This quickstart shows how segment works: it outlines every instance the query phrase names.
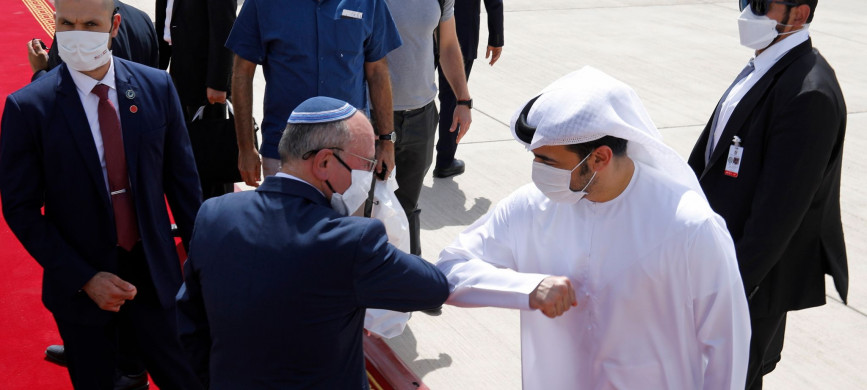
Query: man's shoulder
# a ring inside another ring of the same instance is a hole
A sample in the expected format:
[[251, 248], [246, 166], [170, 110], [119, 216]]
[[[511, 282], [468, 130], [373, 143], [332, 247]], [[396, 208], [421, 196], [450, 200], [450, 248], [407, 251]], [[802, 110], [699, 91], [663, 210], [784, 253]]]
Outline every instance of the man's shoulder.
[[715, 214], [703, 195], [671, 178], [668, 174], [643, 164], [640, 173], [643, 177], [636, 193], [640, 195], [633, 200], [641, 203], [640, 207], [645, 208], [648, 214], [654, 214], [652, 218], [659, 221], [669, 218], [672, 223], [683, 226], [690, 226], [701, 223], [713, 218]]
[[116, 1], [115, 3], [122, 18], [124, 19], [122, 23], [128, 21], [135, 21], [142, 24], [137, 24], [134, 26], [139, 27], [144, 26], [153, 25], [151, 20], [147, 13], [140, 9], [133, 6], [120, 1]]
[[60, 66], [59, 66], [46, 73], [42, 76], [9, 95], [10, 98], [21, 104], [30, 101], [44, 103], [55, 98], [57, 87], [61, 79]]

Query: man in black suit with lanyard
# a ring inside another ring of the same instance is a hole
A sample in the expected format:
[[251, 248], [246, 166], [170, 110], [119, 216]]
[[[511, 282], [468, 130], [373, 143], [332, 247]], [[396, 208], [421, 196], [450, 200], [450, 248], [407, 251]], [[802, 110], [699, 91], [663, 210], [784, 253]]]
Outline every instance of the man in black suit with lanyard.
[[[439, 80], [439, 96], [440, 103], [439, 120], [439, 136], [436, 147], [437, 152], [436, 163], [433, 173], [435, 177], [444, 178], [463, 173], [465, 168], [463, 160], [455, 159], [459, 130], [449, 132], [452, 121], [452, 113], [457, 103], [455, 95], [442, 70], [438, 68]], [[474, 61], [477, 57], [480, 26], [480, 0], [461, 0], [454, 3], [454, 14], [457, 37], [461, 48], [464, 64], [465, 74], [468, 80]], [[494, 65], [500, 57], [504, 43], [503, 12], [503, 0], [484, 0], [487, 13], [488, 41], [485, 58], [490, 58], [489, 65]]]
[[[224, 46], [236, 18], [237, 0], [156, 0], [156, 28], [159, 38], [159, 68], [164, 69], [169, 68], [184, 110], [188, 128], [193, 128], [189, 124], [199, 107], [207, 106], [206, 116], [225, 106], [208, 106], [213, 104], [224, 105], [230, 100], [230, 81], [232, 74], [232, 51]], [[233, 191], [234, 187], [232, 182], [214, 179], [211, 167], [198, 166], [204, 199], [222, 195]], [[191, 136], [195, 153], [202, 153], [204, 148], [212, 146], [200, 144]], [[212, 142], [224, 141], [216, 138]], [[197, 156], [197, 162], [204, 162]]]
[[817, 0], [741, 0], [742, 13], [738, 21], [741, 44], [755, 50], [755, 55], [723, 96], [689, 157], [689, 163], [696, 173], [712, 208], [723, 217], [734, 240], [741, 274], [751, 313], [752, 336], [746, 389], [762, 388], [762, 376], [772, 371], [781, 357], [787, 312], [825, 304], [825, 273], [833, 277], [838, 293], [845, 304], [848, 286], [847, 260], [840, 211], [841, 164], [847, 114], [844, 99], [833, 69], [811, 44], [808, 28], [816, 8]]

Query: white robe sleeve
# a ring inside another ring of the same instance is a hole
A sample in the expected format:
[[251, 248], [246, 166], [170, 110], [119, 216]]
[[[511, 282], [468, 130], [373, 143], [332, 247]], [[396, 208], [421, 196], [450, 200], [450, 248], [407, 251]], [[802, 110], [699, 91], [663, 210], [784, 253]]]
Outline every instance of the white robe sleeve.
[[751, 330], [749, 312], [736, 258], [734, 244], [721, 218], [716, 216], [704, 223], [698, 228], [688, 254], [689, 258], [689, 286], [693, 302], [693, 312], [699, 345], [702, 351], [702, 356], [705, 367], [703, 385], [703, 389], [743, 389], [746, 377]]
[[447, 276], [451, 294], [446, 303], [457, 306], [468, 307], [488, 306], [529, 310], [529, 295], [547, 275], [531, 273], [520, 273], [515, 257], [515, 239], [510, 228], [510, 223], [522, 223], [519, 216], [510, 212], [510, 205], [520, 201], [513, 196], [502, 201], [492, 210], [475, 222], [457, 237], [453, 243], [441, 252], [437, 266]]

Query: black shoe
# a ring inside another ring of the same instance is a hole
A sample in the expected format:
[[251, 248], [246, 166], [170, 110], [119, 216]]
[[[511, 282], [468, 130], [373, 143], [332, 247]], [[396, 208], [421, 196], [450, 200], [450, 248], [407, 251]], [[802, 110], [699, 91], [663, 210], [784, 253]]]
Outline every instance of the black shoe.
[[436, 167], [433, 172], [433, 176], [437, 178], [446, 178], [464, 173], [465, 169], [465, 164], [462, 160], [458, 159], [454, 159], [448, 166], [440, 168], [441, 167]]
[[142, 371], [141, 373], [132, 375], [122, 375], [118, 377], [115, 381], [114, 390], [145, 390], [149, 389], [149, 385], [147, 371]]
[[435, 308], [422, 310], [423, 313], [433, 316], [438, 316], [442, 314], [442, 305], [439, 306]]
[[65, 356], [65, 350], [63, 345], [50, 345], [45, 351], [45, 358], [50, 361], [54, 363], [62, 366], [66, 366], [67, 364]]

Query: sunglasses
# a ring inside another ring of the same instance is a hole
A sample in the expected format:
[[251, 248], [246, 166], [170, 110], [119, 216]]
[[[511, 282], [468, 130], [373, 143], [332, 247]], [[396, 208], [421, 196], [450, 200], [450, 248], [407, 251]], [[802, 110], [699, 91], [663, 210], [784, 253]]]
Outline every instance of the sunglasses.
[[758, 16], [762, 16], [767, 14], [770, 4], [774, 3], [781, 4], [791, 7], [798, 6], [799, 4], [794, 2], [773, 0], [740, 0], [739, 2], [740, 10], [743, 11], [748, 5], [754, 14]]

